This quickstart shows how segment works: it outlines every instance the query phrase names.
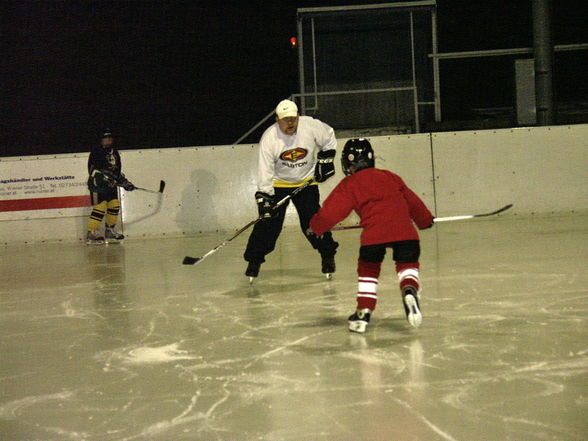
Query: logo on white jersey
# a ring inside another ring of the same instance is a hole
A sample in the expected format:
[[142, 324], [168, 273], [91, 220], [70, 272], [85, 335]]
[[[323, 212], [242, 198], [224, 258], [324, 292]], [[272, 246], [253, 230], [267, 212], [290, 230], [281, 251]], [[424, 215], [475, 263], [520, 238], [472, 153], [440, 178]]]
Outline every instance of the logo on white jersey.
[[280, 156], [280, 159], [285, 161], [296, 162], [306, 157], [308, 153], [308, 150], [303, 148], [295, 148], [283, 152]]

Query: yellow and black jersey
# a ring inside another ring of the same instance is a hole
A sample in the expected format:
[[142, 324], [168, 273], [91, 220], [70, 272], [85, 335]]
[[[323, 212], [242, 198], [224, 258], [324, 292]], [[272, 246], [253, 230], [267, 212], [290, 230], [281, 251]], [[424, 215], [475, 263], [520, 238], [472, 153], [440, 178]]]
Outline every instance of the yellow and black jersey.
[[93, 192], [104, 193], [113, 191], [118, 183], [125, 179], [121, 171], [122, 164], [119, 152], [114, 148], [110, 147], [106, 148], [101, 146], [96, 146], [91, 152], [88, 161], [88, 173], [89, 171], [88, 188]]

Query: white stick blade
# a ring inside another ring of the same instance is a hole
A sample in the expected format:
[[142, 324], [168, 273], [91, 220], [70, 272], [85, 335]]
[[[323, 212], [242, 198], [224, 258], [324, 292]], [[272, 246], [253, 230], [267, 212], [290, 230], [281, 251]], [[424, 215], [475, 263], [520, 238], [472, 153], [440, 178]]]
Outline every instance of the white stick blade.
[[474, 217], [473, 215], [465, 215], [463, 216], [458, 216], [444, 217], [434, 218], [434, 222], [436, 223], [443, 222], [461, 220], [470, 219]]

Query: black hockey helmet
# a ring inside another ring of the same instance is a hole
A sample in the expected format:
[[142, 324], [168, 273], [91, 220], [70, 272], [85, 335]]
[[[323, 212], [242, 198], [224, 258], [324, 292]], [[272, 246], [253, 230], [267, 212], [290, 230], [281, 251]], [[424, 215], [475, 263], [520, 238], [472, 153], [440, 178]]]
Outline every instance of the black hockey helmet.
[[351, 166], [356, 165], [355, 171], [366, 168], [373, 168], [375, 165], [374, 152], [370, 143], [367, 139], [363, 138], [349, 139], [343, 148], [341, 159], [342, 168], [345, 175], [352, 175]]
[[108, 128], [104, 128], [106, 129], [101, 130], [101, 139], [108, 138], [112, 138], [113, 136], [111, 129]]

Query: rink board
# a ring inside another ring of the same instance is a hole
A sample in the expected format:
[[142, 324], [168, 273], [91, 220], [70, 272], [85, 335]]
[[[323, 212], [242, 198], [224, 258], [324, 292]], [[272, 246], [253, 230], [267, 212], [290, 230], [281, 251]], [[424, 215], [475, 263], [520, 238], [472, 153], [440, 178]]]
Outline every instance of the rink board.
[[[123, 164], [129, 178], [133, 170], [141, 170], [142, 181], [132, 178], [135, 185], [155, 188], [160, 178], [166, 180], [165, 196], [161, 197], [155, 195], [135, 192], [123, 194], [122, 202], [125, 233], [130, 237], [139, 235], [197, 233], [215, 231], [233, 231], [246, 224], [257, 216], [257, 210], [253, 197], [256, 189], [258, 145], [243, 145], [196, 148], [131, 151], [123, 151]], [[430, 150], [426, 134], [402, 138], [380, 137], [372, 139], [381, 166], [394, 165], [391, 169], [402, 175], [405, 180], [423, 199], [429, 205], [433, 204], [433, 187], [428, 171], [431, 167]], [[339, 159], [336, 164], [336, 177], [319, 186], [323, 200], [343, 177]], [[292, 203], [288, 208], [285, 226], [298, 228], [298, 220]], [[346, 140], [339, 140], [339, 151], [343, 146]], [[356, 217], [351, 216], [348, 223], [356, 223]], [[158, 224], [158, 231], [152, 228]]]
[[[512, 202], [515, 206], [506, 215], [569, 214], [588, 211], [588, 154], [588, 125], [584, 125], [370, 137], [375, 150], [377, 166], [397, 172], [438, 217], [485, 212]], [[121, 193], [124, 233], [130, 238], [147, 236], [190, 235], [208, 232], [231, 233], [256, 218], [257, 212], [253, 197], [256, 187], [258, 144], [235, 146], [192, 147], [122, 151], [123, 170], [129, 179], [139, 187], [157, 190], [160, 180], [166, 180], [165, 194], [159, 195], [138, 191]], [[54, 210], [40, 210], [12, 211], [0, 219], [0, 243], [83, 240], [89, 206]], [[30, 176], [75, 176], [77, 195], [61, 193], [55, 196], [83, 196], [87, 155], [58, 155], [37, 157], [1, 158], [0, 163], [2, 177], [21, 174], [13, 172], [15, 164], [25, 163]], [[343, 176], [338, 155], [336, 161], [337, 176], [320, 186], [322, 199], [326, 197]], [[298, 218], [290, 205], [284, 228], [298, 228]], [[344, 224], [348, 225], [357, 223], [356, 215], [351, 215]], [[338, 143], [339, 152], [347, 139], [340, 139]], [[8, 198], [0, 195], [0, 204]]]
[[87, 155], [77, 155], [72, 157], [55, 156], [44, 159], [38, 159], [34, 157], [26, 157], [0, 161], [0, 221], [77, 216], [85, 214], [90, 203], [89, 195], [86, 183], [88, 176], [85, 166], [87, 159]]
[[588, 209], [588, 125], [507, 129], [487, 131], [436, 133], [432, 134], [436, 180], [436, 200], [439, 211], [437, 216], [447, 216], [487, 212], [510, 203], [514, 203], [513, 214], [568, 214]]

